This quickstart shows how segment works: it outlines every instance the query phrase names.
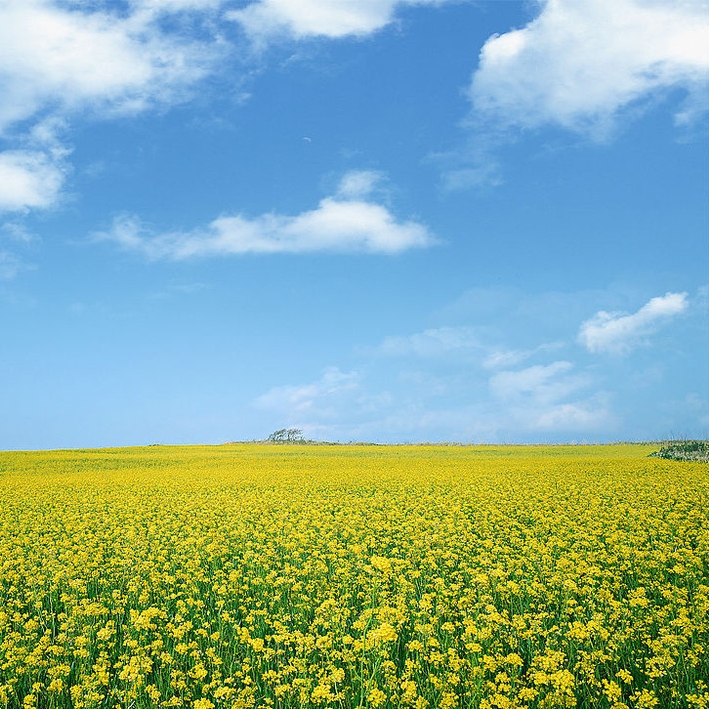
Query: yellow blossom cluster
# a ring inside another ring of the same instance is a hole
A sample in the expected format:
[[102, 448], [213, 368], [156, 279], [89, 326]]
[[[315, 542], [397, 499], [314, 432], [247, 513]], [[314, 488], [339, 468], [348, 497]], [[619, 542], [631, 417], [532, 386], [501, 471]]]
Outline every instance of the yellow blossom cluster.
[[709, 709], [709, 465], [648, 458], [648, 446], [511, 447], [403, 446], [278, 446], [238, 445], [0, 453], [0, 709], [282, 708], [539, 709]]

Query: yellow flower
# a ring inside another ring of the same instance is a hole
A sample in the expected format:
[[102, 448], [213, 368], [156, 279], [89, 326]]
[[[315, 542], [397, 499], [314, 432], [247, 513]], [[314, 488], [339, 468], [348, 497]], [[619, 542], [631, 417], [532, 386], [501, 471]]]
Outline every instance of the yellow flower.
[[371, 690], [368, 696], [368, 701], [369, 705], [375, 708], [381, 706], [386, 702], [387, 698], [386, 694], [378, 688], [374, 688], [376, 689]]
[[631, 684], [633, 680], [633, 677], [631, 673], [624, 669], [620, 669], [616, 674], [616, 678], [617, 677], [625, 684]]
[[392, 642], [396, 642], [398, 636], [394, 627], [390, 624], [385, 622], [369, 633], [368, 638], [373, 644]]
[[214, 704], [206, 698], [202, 698], [194, 701], [193, 704], [193, 709], [214, 709]]
[[622, 692], [619, 686], [616, 682], [605, 680], [602, 681], [603, 688], [603, 692], [606, 697], [611, 704], [621, 699], [622, 695]]

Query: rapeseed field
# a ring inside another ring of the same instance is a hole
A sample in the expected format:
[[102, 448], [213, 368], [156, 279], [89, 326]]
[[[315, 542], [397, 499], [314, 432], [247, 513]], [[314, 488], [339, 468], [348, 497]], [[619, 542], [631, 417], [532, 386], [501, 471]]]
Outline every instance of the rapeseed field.
[[110, 450], [0, 453], [0, 707], [108, 708], [388, 707], [497, 709], [573, 707], [623, 709], [709, 708], [709, 464], [648, 458], [649, 446], [513, 447], [228, 445], [212, 447], [157, 447]]

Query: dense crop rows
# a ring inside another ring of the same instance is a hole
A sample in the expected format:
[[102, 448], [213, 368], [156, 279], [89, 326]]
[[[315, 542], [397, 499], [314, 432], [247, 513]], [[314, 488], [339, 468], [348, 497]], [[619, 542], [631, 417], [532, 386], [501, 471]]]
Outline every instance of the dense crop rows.
[[519, 448], [243, 446], [0, 454], [0, 707], [191, 707], [442, 707], [498, 708], [533, 707], [709, 708], [709, 465], [648, 458], [644, 447]]

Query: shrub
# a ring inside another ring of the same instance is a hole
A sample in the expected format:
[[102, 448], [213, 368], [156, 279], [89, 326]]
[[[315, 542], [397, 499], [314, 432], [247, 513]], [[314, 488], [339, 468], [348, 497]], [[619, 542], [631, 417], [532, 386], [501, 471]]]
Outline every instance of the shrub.
[[703, 440], [684, 440], [669, 442], [662, 446], [661, 449], [650, 454], [652, 456], [671, 460], [709, 462], [709, 441]]

